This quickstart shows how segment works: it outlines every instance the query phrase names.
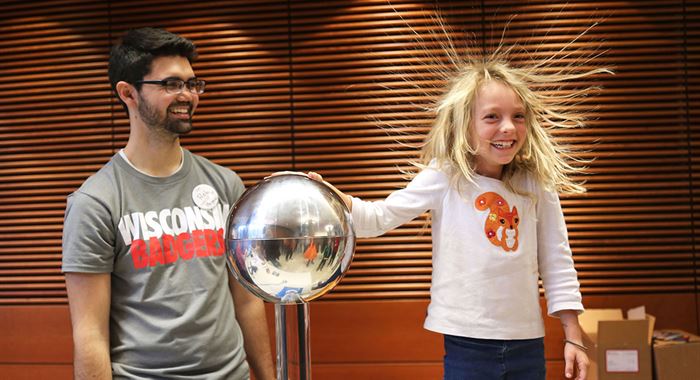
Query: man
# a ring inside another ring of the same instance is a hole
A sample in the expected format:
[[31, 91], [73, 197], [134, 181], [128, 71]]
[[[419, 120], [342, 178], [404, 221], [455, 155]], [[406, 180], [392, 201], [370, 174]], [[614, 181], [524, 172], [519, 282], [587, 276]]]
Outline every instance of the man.
[[249, 379], [249, 365], [258, 380], [274, 378], [264, 306], [262, 302], [231, 279], [225, 265], [224, 226], [229, 209], [244, 190], [242, 182], [235, 173], [181, 148], [179, 137], [192, 129], [191, 118], [206, 84], [195, 76], [190, 63], [197, 57], [192, 41], [160, 29], [144, 28], [129, 31], [110, 54], [109, 75], [112, 88], [129, 115], [130, 133], [127, 145], [68, 198], [63, 237], [63, 262], [73, 329], [75, 378]]

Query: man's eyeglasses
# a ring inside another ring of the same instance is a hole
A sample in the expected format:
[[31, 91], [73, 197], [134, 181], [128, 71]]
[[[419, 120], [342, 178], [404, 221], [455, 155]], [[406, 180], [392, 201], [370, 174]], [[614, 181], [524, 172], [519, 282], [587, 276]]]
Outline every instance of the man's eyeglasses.
[[159, 85], [164, 88], [167, 93], [174, 94], [179, 94], [184, 90], [185, 86], [190, 92], [200, 94], [204, 92], [206, 83], [204, 80], [198, 79], [190, 79], [186, 81], [179, 79], [164, 79], [162, 80], [140, 80], [135, 82], [138, 84], [154, 84]]

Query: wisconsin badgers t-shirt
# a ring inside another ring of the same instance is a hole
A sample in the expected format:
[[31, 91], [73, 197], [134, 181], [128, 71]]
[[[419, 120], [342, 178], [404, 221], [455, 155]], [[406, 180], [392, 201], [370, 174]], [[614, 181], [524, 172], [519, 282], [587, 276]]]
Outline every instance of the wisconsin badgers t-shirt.
[[228, 274], [225, 262], [224, 228], [229, 209], [245, 189], [242, 182], [234, 172], [184, 150], [182, 168], [169, 177], [153, 177], [136, 170], [118, 154], [68, 198], [63, 235], [63, 272], [111, 273], [110, 339], [112, 368], [115, 378], [185, 378], [248, 379], [249, 372], [244, 353], [242, 333], [236, 320], [228, 284]]

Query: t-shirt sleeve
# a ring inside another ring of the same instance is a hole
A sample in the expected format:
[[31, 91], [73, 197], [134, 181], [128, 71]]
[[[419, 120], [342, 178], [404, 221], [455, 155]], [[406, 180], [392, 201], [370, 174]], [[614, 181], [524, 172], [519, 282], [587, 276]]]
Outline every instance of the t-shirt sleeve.
[[232, 179], [231, 178], [232, 191], [230, 203], [232, 205], [238, 200], [245, 190], [245, 187], [242, 180], [235, 172], [231, 171]]
[[62, 254], [62, 272], [71, 272], [102, 273], [111, 272], [113, 268], [115, 247], [115, 232], [111, 214], [106, 206], [94, 197], [78, 191], [68, 197], [63, 229]]

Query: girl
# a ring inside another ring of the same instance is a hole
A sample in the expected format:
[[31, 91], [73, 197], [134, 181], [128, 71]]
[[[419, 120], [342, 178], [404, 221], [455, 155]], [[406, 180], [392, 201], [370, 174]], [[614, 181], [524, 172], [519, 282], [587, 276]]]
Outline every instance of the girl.
[[[338, 192], [351, 210], [357, 237], [378, 236], [407, 222], [428, 210], [431, 214], [433, 244], [431, 298], [424, 327], [444, 335], [445, 354], [444, 369], [445, 379], [545, 379], [544, 330], [539, 301], [538, 278], [543, 280], [549, 315], [560, 318], [564, 331], [565, 377], [585, 380], [589, 363], [577, 317], [583, 308], [563, 215], [557, 192], [573, 193], [585, 190], [568, 176], [577, 169], [567, 163], [563, 150], [553, 142], [543, 124], [564, 127], [581, 124], [582, 115], [565, 111], [561, 106], [588, 91], [546, 96], [533, 90], [538, 85], [555, 83], [606, 71], [594, 70], [576, 74], [574, 67], [551, 74], [541, 74], [541, 66], [516, 68], [495, 57], [480, 61], [465, 62], [437, 105], [435, 121], [422, 149], [420, 171], [405, 188], [394, 192], [385, 200], [369, 202]], [[310, 173], [311, 177], [322, 180], [318, 174]]]

